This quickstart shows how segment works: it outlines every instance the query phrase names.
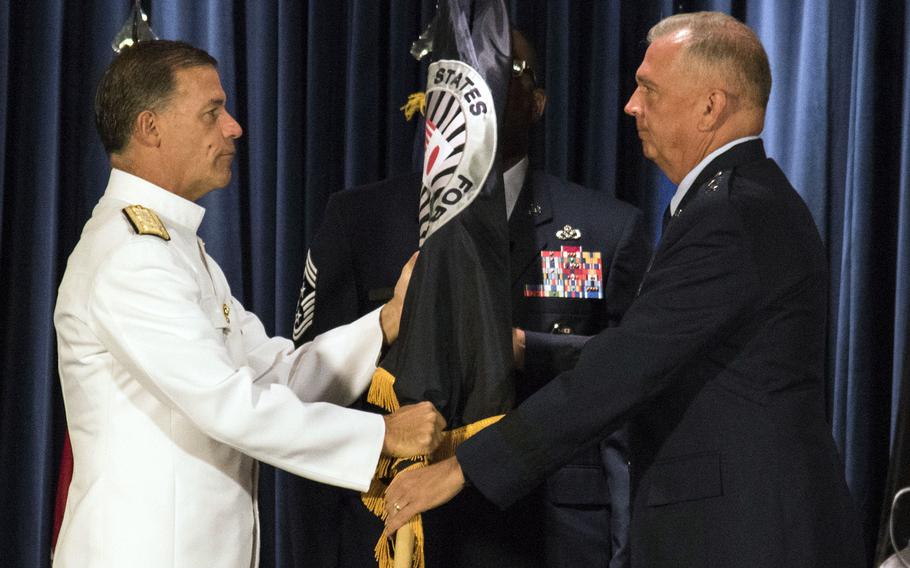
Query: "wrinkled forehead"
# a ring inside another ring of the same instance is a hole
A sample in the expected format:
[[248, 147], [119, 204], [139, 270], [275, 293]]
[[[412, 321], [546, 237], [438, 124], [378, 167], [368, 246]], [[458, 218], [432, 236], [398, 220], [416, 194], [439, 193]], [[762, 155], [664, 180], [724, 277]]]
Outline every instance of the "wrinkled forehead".
[[636, 79], [646, 79], [655, 80], [659, 77], [676, 72], [685, 46], [685, 39], [666, 36], [655, 39], [648, 47], [643, 60], [636, 73]]

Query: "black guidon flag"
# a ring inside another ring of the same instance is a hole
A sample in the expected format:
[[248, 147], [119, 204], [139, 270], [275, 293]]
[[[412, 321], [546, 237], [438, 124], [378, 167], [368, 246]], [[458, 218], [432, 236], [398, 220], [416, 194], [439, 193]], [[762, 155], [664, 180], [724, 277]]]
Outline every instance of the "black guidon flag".
[[[403, 310], [399, 336], [382, 361], [374, 377], [367, 400], [390, 411], [402, 404], [430, 400], [449, 423], [446, 440], [432, 456], [423, 456], [410, 460], [381, 460], [371, 490], [362, 497], [366, 506], [381, 518], [385, 516], [384, 490], [394, 473], [451, 456], [458, 443], [494, 421], [514, 404], [510, 319], [508, 236], [502, 175], [497, 156], [497, 134], [502, 121], [511, 69], [510, 26], [502, 0], [440, 0], [435, 19], [421, 39], [430, 47], [433, 59], [428, 71], [426, 101], [425, 156], [420, 201], [420, 253], [411, 278]], [[422, 566], [422, 532], [418, 515], [411, 524], [417, 538], [413, 566]], [[391, 565], [389, 543], [382, 539], [377, 546], [377, 558], [381, 565]]]

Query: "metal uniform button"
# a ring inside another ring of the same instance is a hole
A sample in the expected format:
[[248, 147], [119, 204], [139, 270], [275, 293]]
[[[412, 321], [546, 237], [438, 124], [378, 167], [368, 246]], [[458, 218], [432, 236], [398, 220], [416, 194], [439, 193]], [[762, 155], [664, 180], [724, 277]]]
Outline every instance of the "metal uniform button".
[[568, 335], [572, 334], [574, 330], [571, 326], [563, 325], [559, 322], [555, 322], [552, 326], [550, 330], [550, 334], [559, 334]]

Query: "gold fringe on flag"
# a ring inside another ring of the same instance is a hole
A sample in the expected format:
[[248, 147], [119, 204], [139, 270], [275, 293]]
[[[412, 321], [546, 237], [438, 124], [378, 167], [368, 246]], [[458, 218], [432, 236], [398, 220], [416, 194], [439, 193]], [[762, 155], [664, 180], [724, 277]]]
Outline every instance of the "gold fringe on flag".
[[399, 409], [400, 405], [394, 390], [395, 377], [379, 366], [374, 373], [367, 395], [367, 401], [372, 404], [393, 412]]
[[[398, 473], [427, 466], [455, 455], [455, 449], [463, 442], [488, 426], [500, 420], [504, 415], [498, 415], [479, 420], [456, 429], [443, 432], [443, 439], [431, 456], [418, 456], [407, 458], [380, 457], [374, 477], [367, 492], [361, 494], [361, 500], [370, 512], [384, 520], [388, 514], [385, 501], [385, 492], [392, 478]], [[394, 389], [395, 377], [383, 368], [377, 368], [373, 375], [367, 398], [369, 403], [383, 408], [391, 412], [399, 408], [400, 404]], [[408, 524], [414, 534], [411, 568], [425, 568], [424, 547], [424, 534], [420, 515], [416, 515]], [[394, 546], [390, 538], [380, 538], [374, 550], [375, 555], [379, 568], [394, 568], [395, 556], [402, 551], [394, 550]], [[399, 466], [405, 466], [399, 471]]]
[[410, 121], [413, 117], [415, 113], [419, 111], [421, 115], [425, 115], [426, 105], [426, 97], [424, 92], [416, 92], [409, 95], [407, 102], [398, 110], [404, 111], [403, 112], [407, 121]]
[[[393, 541], [392, 537], [384, 538], [380, 537], [374, 549], [374, 556], [380, 568], [392, 568], [396, 566], [395, 559], [399, 552], [403, 552], [411, 557], [411, 568], [425, 568], [424, 547], [424, 533], [422, 527], [422, 520], [420, 515], [415, 515], [406, 525], [413, 535], [412, 551], [399, 551], [396, 546], [399, 541], [398, 537]], [[425, 457], [418, 457], [419, 461], [411, 464], [396, 473], [426, 467], [427, 463]], [[381, 502], [377, 508], [381, 508], [381, 515], [370, 509], [384, 521], [388, 514], [385, 505], [385, 500], [383, 495]], [[399, 463], [409, 461], [409, 458], [395, 460]], [[384, 495], [385, 486], [381, 492]], [[391, 468], [396, 469], [394, 464]], [[366, 499], [362, 498], [366, 504]]]
[[430, 463], [438, 462], [448, 458], [454, 456], [456, 448], [462, 443], [483, 429], [499, 421], [505, 415], [498, 415], [479, 420], [456, 429], [443, 432], [443, 438], [436, 450], [430, 456]]

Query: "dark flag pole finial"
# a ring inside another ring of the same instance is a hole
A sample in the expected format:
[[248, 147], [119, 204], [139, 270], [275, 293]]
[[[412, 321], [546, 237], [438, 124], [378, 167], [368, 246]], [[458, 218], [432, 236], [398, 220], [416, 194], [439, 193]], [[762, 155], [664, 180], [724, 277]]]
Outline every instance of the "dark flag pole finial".
[[158, 39], [158, 37], [151, 28], [148, 22], [148, 17], [142, 9], [140, 4], [140, 0], [134, 0], [132, 9], [130, 15], [119, 31], [116, 35], [111, 45], [115, 53], [119, 53], [123, 49], [141, 41], [145, 41]]
[[421, 61], [433, 51], [433, 37], [436, 24], [438, 17], [438, 4], [437, 6], [437, 14], [429, 23], [424, 31], [412, 44], [410, 49], [410, 53], [417, 61]]

